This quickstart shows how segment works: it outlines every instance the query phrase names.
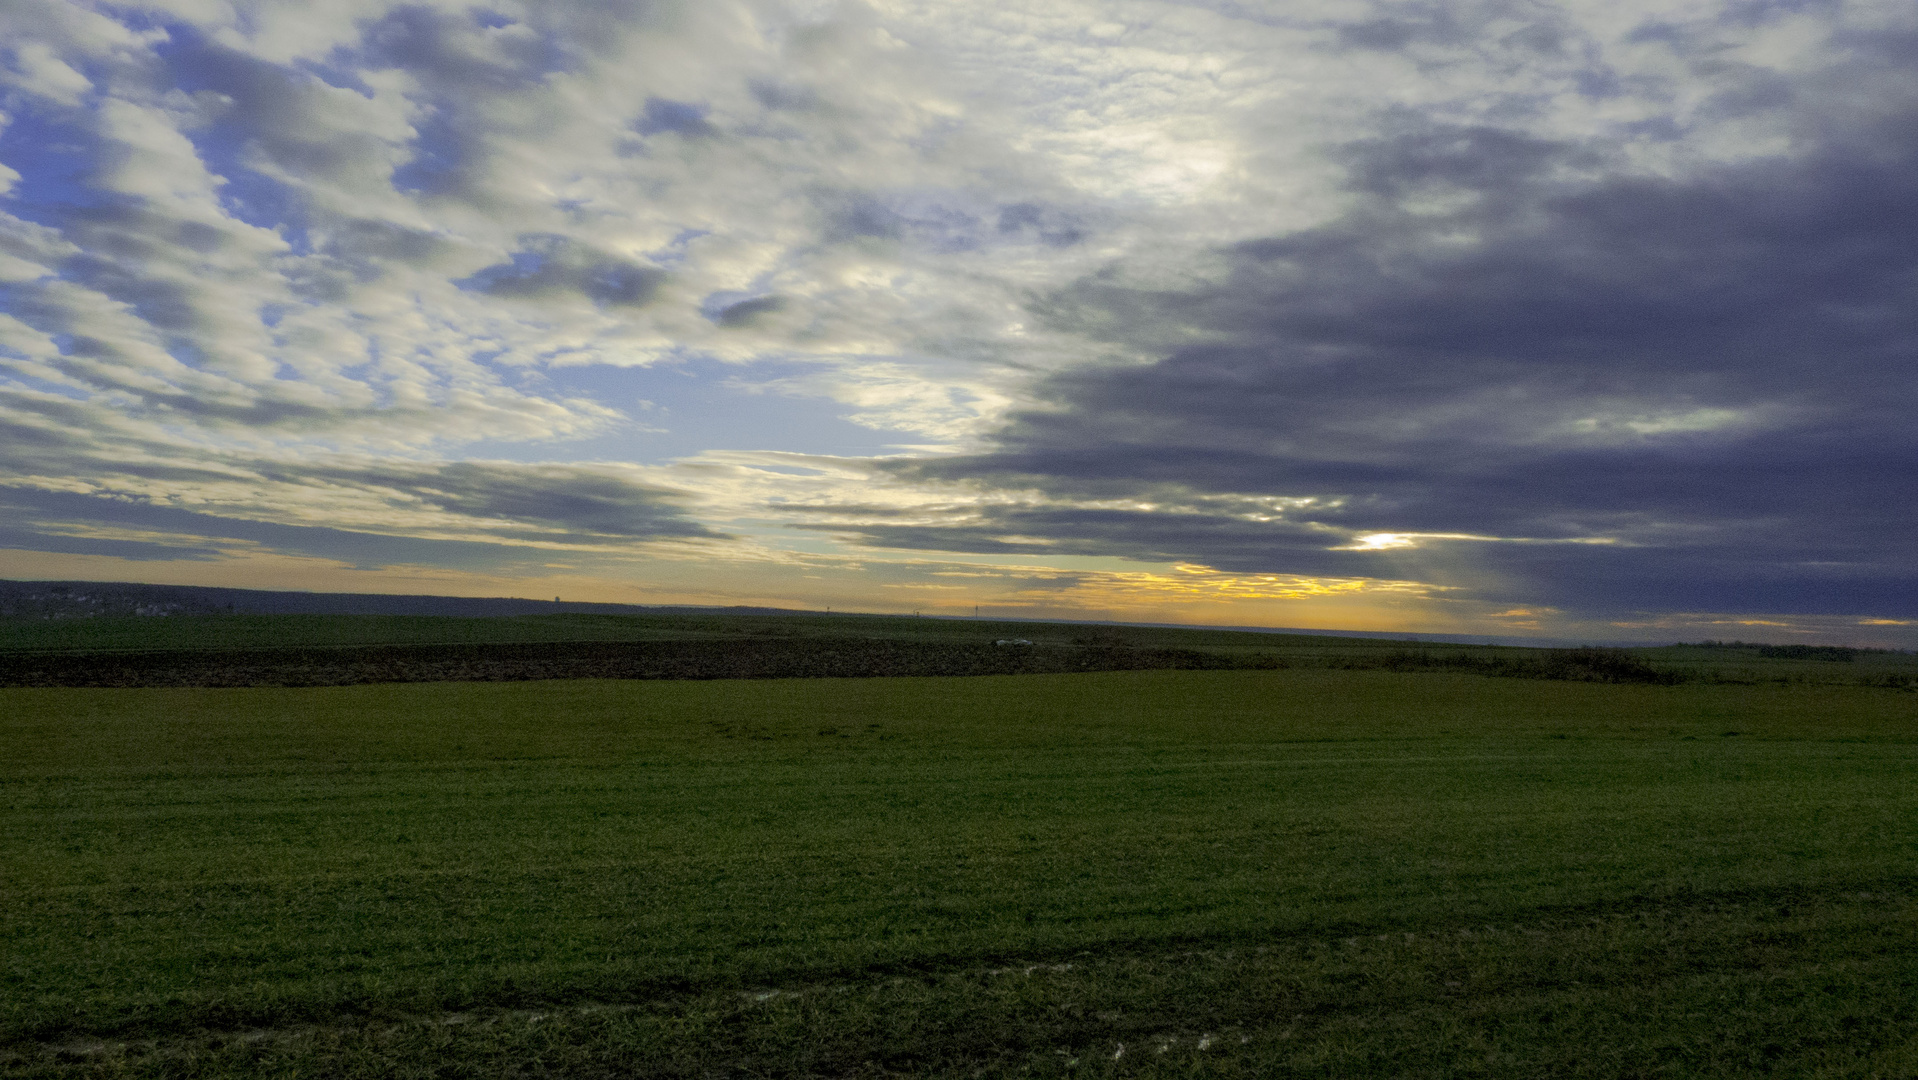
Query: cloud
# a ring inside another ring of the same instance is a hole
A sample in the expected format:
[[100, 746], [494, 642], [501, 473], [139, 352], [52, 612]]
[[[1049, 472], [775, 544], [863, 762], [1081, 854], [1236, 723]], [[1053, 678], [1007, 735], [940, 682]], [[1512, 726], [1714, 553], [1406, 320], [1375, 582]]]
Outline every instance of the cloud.
[[[1189, 560], [1236, 571], [1393, 575], [1470, 587], [1478, 594], [1587, 612], [1648, 609], [1893, 612], [1917, 611], [1918, 439], [1910, 423], [1918, 392], [1905, 373], [1918, 324], [1908, 291], [1918, 272], [1918, 103], [1895, 60], [1851, 54], [1775, 101], [1793, 141], [1779, 153], [1701, 164], [1674, 176], [1637, 169], [1619, 147], [1391, 109], [1372, 134], [1339, 147], [1352, 205], [1340, 218], [1318, 227], [1247, 238], [1220, 251], [1222, 273], [1189, 288], [1148, 288], [1126, 282], [1124, 266], [1046, 295], [1036, 311], [1056, 326], [1119, 343], [1166, 342], [1149, 364], [1078, 369], [1050, 376], [979, 454], [893, 464], [903, 478], [1044, 492], [1046, 504], [992, 510], [961, 526], [876, 526], [862, 534], [877, 544], [983, 551], [1018, 546]], [[1276, 517], [1084, 509], [1088, 500], [1158, 486], [1219, 502], [1266, 497], [1301, 501]], [[1868, 104], [1834, 89], [1845, 80], [1878, 88]], [[1354, 543], [1390, 533], [1402, 543]]]
[[[1827, 610], [1902, 619], [1910, 608], [1908, 378], [1914, 23], [1901, 3], [1631, 5], [1305, 2], [1260, 10], [1229, 4], [1065, 0], [1031, 12], [961, 5], [562, 1], [535, 5], [351, 1], [169, 7], [148, 13], [47, 1], [19, 6], [0, 77], [0, 485], [84, 500], [49, 518], [48, 543], [173, 544], [82, 508], [138, 507], [296, 531], [250, 540], [182, 521], [178, 535], [289, 545], [320, 532], [501, 550], [748, 549], [965, 550], [1009, 558], [1203, 566], [1234, 579], [1422, 582], [1432, 604], [1474, 595], [1487, 611]], [[898, 436], [889, 458], [742, 466], [727, 450], [844, 444], [845, 421]], [[722, 433], [677, 465], [646, 453], [657, 424]], [[674, 402], [641, 425], [622, 407], [638, 399]]]
[[[413, 5], [370, 1], [318, 10], [292, 3], [176, 12], [124, 22], [66, 4], [28, 5], [24, 42], [4, 57], [11, 79], [0, 156], [20, 179], [1, 225], [11, 234], [46, 233], [29, 256], [9, 251], [0, 273], [15, 285], [0, 306], [41, 340], [0, 354], [41, 386], [49, 380], [219, 428], [357, 444], [366, 432], [444, 448], [479, 430], [489, 439], [568, 438], [603, 430], [615, 415], [544, 397], [520, 373], [553, 365], [641, 366], [701, 354], [734, 362], [805, 357], [855, 383], [864, 358], [921, 357], [928, 345], [1004, 354], [1003, 344], [965, 328], [1021, 289], [977, 271], [954, 278], [933, 264], [951, 252], [1030, 247], [1034, 229], [1051, 245], [1084, 223], [1064, 210], [1002, 232], [989, 227], [999, 205], [1051, 206], [1060, 192], [1041, 175], [1020, 179], [1003, 142], [955, 139], [953, 108], [933, 62], [905, 56], [870, 11], [822, 18], [735, 5]], [[707, 297], [739, 298], [717, 311]]]
[[727, 303], [716, 310], [712, 316], [714, 322], [722, 326], [731, 328], [751, 326], [763, 316], [775, 314], [787, 308], [786, 298], [775, 295], [769, 295]]
[[68, 493], [12, 489], [0, 491], [0, 505], [10, 523], [0, 530], [0, 547], [70, 555], [107, 556], [141, 562], [225, 563], [267, 553], [334, 560], [370, 571], [392, 566], [427, 565], [458, 571], [483, 572], [539, 565], [551, 557], [551, 552], [473, 540], [426, 538], [373, 533], [315, 525], [293, 525], [237, 518], [148, 503]]
[[646, 483], [634, 476], [632, 469], [613, 465], [599, 465], [465, 461], [411, 464], [389, 461], [366, 464], [298, 467], [270, 473], [268, 478], [296, 483], [345, 485], [453, 517], [471, 519], [496, 534], [538, 538], [567, 543], [588, 543], [605, 540], [718, 538], [722, 535], [686, 516], [687, 493]]
[[661, 270], [615, 257], [559, 236], [522, 236], [519, 249], [509, 262], [489, 266], [457, 284], [496, 297], [542, 301], [577, 294], [601, 306], [642, 307], [653, 299], [667, 275]]
[[128, 505], [186, 508], [222, 518], [305, 526], [320, 523], [370, 533], [535, 541], [553, 545], [618, 546], [628, 541], [715, 539], [724, 536], [688, 515], [693, 499], [684, 490], [650, 481], [645, 470], [616, 464], [479, 461], [411, 461], [335, 455], [329, 458], [164, 456], [157, 453], [111, 462], [96, 459], [84, 478], [61, 477], [35, 465], [86, 460], [94, 450], [82, 437], [52, 429], [17, 429], [8, 432], [10, 481], [3, 490], [78, 494]]
[[363, 566], [426, 565], [482, 570], [534, 565], [568, 551], [615, 562], [653, 544], [724, 540], [726, 536], [687, 516], [685, 492], [644, 483], [627, 467], [475, 462], [406, 463], [393, 461], [261, 462], [234, 463], [225, 475], [179, 468], [129, 468], [119, 476], [102, 476], [80, 489], [54, 490], [17, 483], [0, 491], [9, 525], [0, 530], [0, 547], [150, 560], [216, 560], [262, 549], [346, 561]]
[[673, 132], [689, 138], [699, 138], [716, 134], [717, 130], [705, 118], [707, 110], [695, 104], [656, 98], [649, 98], [641, 118], [634, 127], [642, 135], [655, 135], [667, 132]]

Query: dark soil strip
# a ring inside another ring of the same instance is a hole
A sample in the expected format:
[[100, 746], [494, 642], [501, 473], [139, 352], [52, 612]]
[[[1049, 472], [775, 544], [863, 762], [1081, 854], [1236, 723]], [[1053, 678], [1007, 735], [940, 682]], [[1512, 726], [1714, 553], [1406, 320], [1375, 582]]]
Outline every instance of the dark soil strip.
[[349, 685], [367, 683], [615, 678], [620, 679], [710, 679], [991, 675], [1156, 669], [1221, 669], [1255, 665], [1192, 650], [1106, 647], [1038, 646], [813, 638], [793, 640], [705, 640], [626, 643], [590, 642], [410, 645], [198, 651], [0, 653], [0, 687], [209, 687]]

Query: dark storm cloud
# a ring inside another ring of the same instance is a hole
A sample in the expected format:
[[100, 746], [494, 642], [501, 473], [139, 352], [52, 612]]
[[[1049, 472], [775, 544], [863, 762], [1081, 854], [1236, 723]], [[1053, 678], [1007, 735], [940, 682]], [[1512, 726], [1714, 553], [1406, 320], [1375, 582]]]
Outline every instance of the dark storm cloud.
[[[1802, 153], [1710, 168], [1682, 179], [1593, 175], [1600, 161], [1589, 149], [1496, 130], [1393, 116], [1383, 133], [1342, 151], [1358, 207], [1329, 227], [1245, 241], [1226, 253], [1231, 270], [1211, 286], [1178, 292], [1127, 287], [1120, 273], [1086, 279], [1048, 299], [1041, 312], [1055, 324], [1118, 342], [1204, 338], [1145, 366], [1060, 374], [1040, 389], [1045, 408], [1014, 415], [986, 453], [897, 465], [910, 476], [1045, 490], [1063, 507], [1041, 516], [1022, 510], [937, 533], [887, 527], [886, 544], [991, 551], [1001, 533], [1047, 537], [1078, 551], [1180, 558], [1240, 571], [1373, 574], [1459, 583], [1481, 594], [1592, 612], [1638, 609], [1918, 612], [1918, 106], [1896, 100], [1876, 117], [1833, 120]], [[1144, 485], [1180, 488], [1206, 496], [1316, 498], [1275, 524], [1232, 513], [1209, 523], [1070, 507]], [[1379, 532], [1472, 535], [1380, 550], [1334, 550]]]

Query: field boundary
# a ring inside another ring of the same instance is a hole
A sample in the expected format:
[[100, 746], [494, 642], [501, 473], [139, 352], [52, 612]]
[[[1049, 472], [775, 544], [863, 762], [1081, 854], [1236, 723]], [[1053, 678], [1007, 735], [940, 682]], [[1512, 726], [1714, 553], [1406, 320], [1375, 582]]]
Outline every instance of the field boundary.
[[704, 639], [626, 642], [564, 642], [311, 646], [210, 650], [47, 651], [0, 653], [0, 686], [29, 687], [300, 687], [379, 683], [610, 678], [677, 680], [1000, 675], [1160, 669], [1210, 670], [1283, 667], [1283, 662], [1267, 657], [1234, 658], [1190, 649], [904, 641], [816, 637], [784, 639]]

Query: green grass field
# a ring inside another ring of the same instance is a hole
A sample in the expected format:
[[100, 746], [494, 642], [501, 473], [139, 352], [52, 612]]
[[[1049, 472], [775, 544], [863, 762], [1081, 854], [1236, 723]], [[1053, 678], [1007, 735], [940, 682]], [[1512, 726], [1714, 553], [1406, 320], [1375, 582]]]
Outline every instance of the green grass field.
[[951, 679], [406, 684], [308, 689], [0, 690], [0, 1071], [21, 1076], [1542, 1076], [1918, 1076], [1918, 694], [1845, 685], [1622, 685], [1298, 668]]

